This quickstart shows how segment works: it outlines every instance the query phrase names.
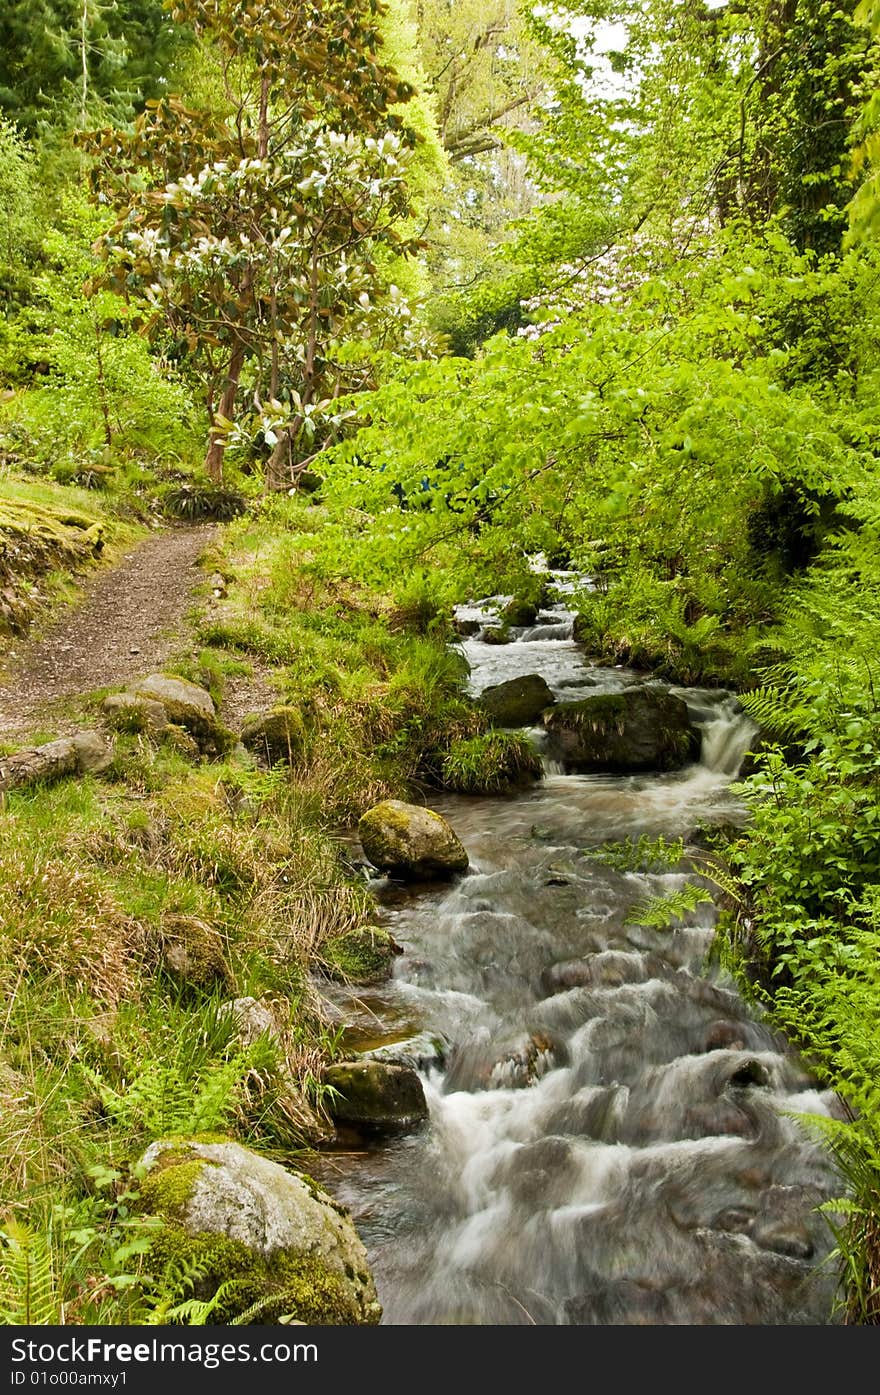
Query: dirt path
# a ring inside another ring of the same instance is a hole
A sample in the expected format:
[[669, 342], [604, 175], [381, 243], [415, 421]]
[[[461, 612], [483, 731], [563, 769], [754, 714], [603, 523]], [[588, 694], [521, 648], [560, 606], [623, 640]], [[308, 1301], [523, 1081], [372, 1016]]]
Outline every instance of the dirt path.
[[52, 713], [52, 705], [85, 692], [121, 685], [161, 667], [163, 660], [186, 644], [190, 631], [188, 616], [200, 585], [208, 579], [197, 561], [216, 534], [216, 524], [164, 530], [138, 545], [113, 566], [97, 572], [84, 583], [82, 601], [57, 616], [40, 636], [14, 643], [0, 677], [0, 740], [13, 740], [29, 732], [40, 720], [61, 733], [75, 725]]

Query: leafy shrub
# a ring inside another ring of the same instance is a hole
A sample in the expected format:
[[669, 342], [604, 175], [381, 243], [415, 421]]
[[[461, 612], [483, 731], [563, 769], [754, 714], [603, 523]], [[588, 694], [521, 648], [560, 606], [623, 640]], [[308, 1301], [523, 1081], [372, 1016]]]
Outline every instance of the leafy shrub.
[[162, 492], [160, 499], [164, 512], [171, 517], [191, 522], [202, 520], [230, 521], [246, 512], [248, 502], [244, 495], [235, 490], [218, 486], [206, 480], [194, 478], [184, 483], [171, 486]]

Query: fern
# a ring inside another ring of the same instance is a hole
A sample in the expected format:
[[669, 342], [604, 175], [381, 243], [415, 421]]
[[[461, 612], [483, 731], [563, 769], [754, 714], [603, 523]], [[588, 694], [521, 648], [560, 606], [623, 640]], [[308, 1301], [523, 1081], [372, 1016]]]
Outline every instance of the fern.
[[692, 912], [701, 904], [711, 903], [713, 898], [707, 889], [694, 883], [688, 883], [677, 891], [665, 896], [647, 898], [635, 905], [625, 920], [625, 925], [637, 925], [651, 928], [664, 929], [670, 928], [675, 920], [683, 920], [685, 916]]
[[744, 712], [754, 720], [765, 734], [783, 739], [791, 739], [805, 734], [810, 728], [810, 713], [808, 708], [793, 701], [792, 691], [769, 686], [764, 686], [740, 695], [739, 700]]
[[54, 1325], [63, 1321], [63, 1305], [60, 1295], [51, 1235], [45, 1231], [38, 1231], [10, 1218], [0, 1231], [0, 1320], [3, 1325]]
[[212, 1065], [210, 1070], [194, 1080], [181, 1074], [174, 1064], [151, 1061], [121, 1089], [116, 1089], [97, 1072], [86, 1066], [81, 1067], [99, 1097], [103, 1108], [116, 1124], [128, 1132], [158, 1136], [174, 1133], [198, 1133], [215, 1131], [224, 1127], [234, 1112], [238, 1090], [251, 1067], [251, 1052], [238, 1052], [225, 1062]]
[[597, 849], [585, 851], [584, 855], [592, 857], [617, 870], [659, 874], [673, 870], [680, 864], [684, 856], [684, 842], [682, 838], [670, 841], [661, 836], [652, 839], [647, 835], [641, 835], [637, 840], [627, 837], [620, 841], [604, 844]]

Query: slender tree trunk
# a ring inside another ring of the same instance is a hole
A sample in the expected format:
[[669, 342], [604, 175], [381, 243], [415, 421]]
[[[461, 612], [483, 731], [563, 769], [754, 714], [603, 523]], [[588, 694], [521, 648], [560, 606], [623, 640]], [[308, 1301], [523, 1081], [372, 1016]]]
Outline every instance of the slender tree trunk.
[[[310, 280], [310, 311], [302, 385], [300, 397], [303, 407], [309, 406], [315, 395], [315, 368], [317, 353], [318, 315], [318, 255], [316, 246], [313, 250]], [[266, 490], [279, 490], [292, 482], [293, 475], [292, 456], [292, 443], [302, 428], [303, 418], [299, 415], [280, 435], [266, 466]]]
[[96, 354], [98, 393], [100, 407], [103, 419], [105, 442], [108, 448], [112, 447], [113, 440], [103, 359], [101, 332], [99, 327], [96, 323], [95, 327], [96, 343]]
[[[245, 356], [244, 346], [238, 343], [232, 352], [225, 382], [216, 415], [212, 414], [214, 422], [219, 418], [232, 421], [240, 378]], [[212, 424], [205, 461], [205, 470], [212, 482], [219, 484], [222, 480], [223, 466], [227, 437], [227, 429], [221, 423], [216, 429]]]

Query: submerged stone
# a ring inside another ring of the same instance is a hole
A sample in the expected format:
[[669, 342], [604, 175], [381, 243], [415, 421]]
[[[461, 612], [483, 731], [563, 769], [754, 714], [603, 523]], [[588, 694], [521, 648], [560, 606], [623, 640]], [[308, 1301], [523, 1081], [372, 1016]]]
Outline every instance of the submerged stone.
[[327, 1105], [333, 1120], [370, 1132], [391, 1134], [419, 1125], [429, 1114], [421, 1080], [413, 1068], [382, 1061], [361, 1059], [356, 1061], [337, 1063], [326, 1068], [323, 1081], [335, 1091]]

